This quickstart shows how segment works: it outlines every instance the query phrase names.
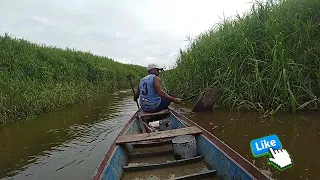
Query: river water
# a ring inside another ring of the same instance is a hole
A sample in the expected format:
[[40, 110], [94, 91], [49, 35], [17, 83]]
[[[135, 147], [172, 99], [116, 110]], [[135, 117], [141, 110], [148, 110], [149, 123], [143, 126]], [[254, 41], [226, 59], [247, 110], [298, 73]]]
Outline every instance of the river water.
[[[132, 100], [131, 91], [121, 91], [110, 95], [105, 95], [97, 99], [69, 107], [22, 122], [16, 122], [0, 127], [0, 179], [78, 179], [82, 180], [89, 179], [105, 153], [125, 124], [137, 110], [136, 104]], [[213, 112], [203, 113], [194, 113], [190, 112], [191, 104], [172, 105], [192, 120], [204, 127], [231, 147], [244, 157], [261, 169], [271, 172], [274, 179], [320, 179], [320, 157], [320, 114], [311, 112], [294, 114], [286, 113], [278, 113], [276, 118], [260, 118], [261, 114], [253, 112], [240, 112], [217, 109]], [[292, 157], [294, 164], [291, 168], [280, 172], [267, 163], [267, 157], [253, 158], [249, 144], [251, 140], [265, 136], [270, 134], [277, 134], [281, 141], [283, 148], [287, 149]]]

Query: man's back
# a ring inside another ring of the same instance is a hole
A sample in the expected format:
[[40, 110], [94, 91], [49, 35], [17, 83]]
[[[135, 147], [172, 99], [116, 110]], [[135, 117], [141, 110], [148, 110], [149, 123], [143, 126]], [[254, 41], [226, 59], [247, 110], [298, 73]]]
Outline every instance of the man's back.
[[157, 76], [153, 74], [149, 74], [140, 80], [139, 86], [140, 94], [140, 104], [143, 110], [148, 111], [154, 111], [159, 105], [161, 101], [161, 98], [157, 93], [154, 87], [153, 80], [154, 82], [154, 77], [156, 77]]
[[140, 103], [142, 110], [149, 112], [153, 112], [160, 111], [167, 108], [171, 104], [169, 103], [173, 102], [180, 105], [181, 101], [179, 98], [175, 98], [169, 95], [162, 89], [161, 85], [161, 81], [159, 77], [160, 70], [164, 70], [158, 66], [154, 64], [149, 64], [147, 68], [148, 72], [147, 76], [141, 79], [138, 87], [138, 91], [135, 93], [134, 98], [134, 102], [135, 100], [136, 102], [140, 95]]

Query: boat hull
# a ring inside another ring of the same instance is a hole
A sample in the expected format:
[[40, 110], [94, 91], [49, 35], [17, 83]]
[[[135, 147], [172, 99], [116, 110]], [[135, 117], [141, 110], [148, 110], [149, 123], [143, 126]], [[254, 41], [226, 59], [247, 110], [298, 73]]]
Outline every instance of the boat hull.
[[[169, 126], [172, 129], [177, 129], [186, 127], [195, 126], [202, 130], [202, 134], [196, 136], [197, 151], [199, 156], [203, 156], [205, 162], [209, 169], [215, 169], [219, 178], [222, 179], [241, 179], [245, 180], [254, 179], [271, 179], [265, 175], [257, 168], [228, 146], [203, 128], [172, 109], [170, 109], [170, 113], [168, 117], [170, 119]], [[133, 147], [132, 143], [128, 143], [121, 145], [114, 143], [104, 157], [91, 179], [99, 179], [114, 180], [121, 179], [124, 173], [123, 167], [127, 165], [129, 156]], [[141, 133], [138, 118], [139, 110], [129, 121], [118, 136], [137, 134]]]

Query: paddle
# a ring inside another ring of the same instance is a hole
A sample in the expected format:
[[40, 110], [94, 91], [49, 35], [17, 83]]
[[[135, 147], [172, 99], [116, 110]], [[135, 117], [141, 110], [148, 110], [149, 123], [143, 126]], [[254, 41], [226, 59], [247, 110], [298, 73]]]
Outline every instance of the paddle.
[[[127, 75], [128, 80], [130, 84], [133, 94], [133, 97], [135, 95], [135, 91], [131, 80], [131, 75]], [[136, 103], [139, 110], [140, 108], [137, 100]]]
[[199, 95], [193, 95], [182, 99], [181, 100], [181, 101], [185, 101], [193, 98]]

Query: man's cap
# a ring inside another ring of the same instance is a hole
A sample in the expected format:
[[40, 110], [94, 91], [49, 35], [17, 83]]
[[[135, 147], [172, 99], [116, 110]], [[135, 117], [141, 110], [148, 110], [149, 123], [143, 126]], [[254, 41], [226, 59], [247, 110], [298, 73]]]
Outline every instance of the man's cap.
[[148, 71], [152, 69], [156, 69], [163, 70], [163, 68], [155, 64], [149, 64], [147, 67], [147, 69]]

